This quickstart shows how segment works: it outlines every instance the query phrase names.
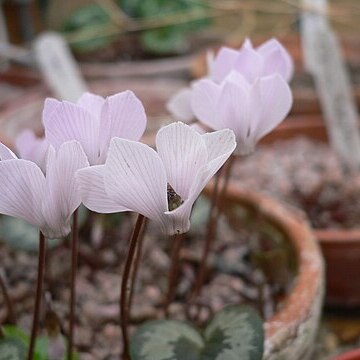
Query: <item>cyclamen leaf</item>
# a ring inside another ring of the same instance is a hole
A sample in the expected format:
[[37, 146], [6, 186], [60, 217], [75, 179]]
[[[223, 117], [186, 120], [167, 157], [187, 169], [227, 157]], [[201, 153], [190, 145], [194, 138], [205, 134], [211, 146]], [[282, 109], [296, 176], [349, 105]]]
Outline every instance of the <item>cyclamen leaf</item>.
[[259, 316], [251, 307], [239, 305], [231, 305], [226, 307], [221, 312], [217, 313], [204, 332], [205, 346], [200, 358], [202, 360], [258, 360], [262, 359], [264, 338], [264, 334], [262, 322]]
[[253, 309], [247, 306], [237, 305], [231, 305], [226, 307], [215, 316], [207, 327], [204, 332], [204, 338], [190, 325], [177, 321], [167, 320], [151, 321], [138, 328], [131, 340], [130, 347], [131, 355], [133, 360], [247, 360], [261, 360], [263, 353], [264, 332], [261, 319]]
[[149, 322], [138, 328], [131, 339], [130, 348], [131, 358], [134, 360], [198, 360], [199, 356], [204, 344], [202, 338], [197, 331], [185, 323], [171, 320], [156, 320]]

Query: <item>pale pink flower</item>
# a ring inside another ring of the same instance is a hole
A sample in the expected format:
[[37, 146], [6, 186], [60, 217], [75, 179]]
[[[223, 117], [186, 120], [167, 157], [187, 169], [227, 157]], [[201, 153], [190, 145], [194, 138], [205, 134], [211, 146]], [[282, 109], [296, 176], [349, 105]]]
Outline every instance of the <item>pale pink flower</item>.
[[43, 115], [43, 122], [45, 129], [45, 136], [51, 145], [58, 149], [62, 143], [71, 140], [77, 140], [82, 146], [86, 154], [91, 165], [104, 164], [111, 138], [118, 137], [134, 140], [139, 140], [145, 131], [146, 125], [146, 115], [141, 101], [130, 91], [125, 91], [106, 98], [89, 93], [85, 93], [76, 104], [65, 101], [58, 101], [54, 99], [46, 99]]
[[99, 212], [114, 212], [130, 210], [137, 212], [158, 223], [163, 232], [170, 235], [187, 232], [190, 226], [189, 219], [194, 202], [211, 178], [220, 168], [228, 158], [236, 147], [235, 138], [233, 132], [227, 129], [220, 131], [201, 135], [183, 123], [178, 122], [169, 125], [159, 130], [156, 139], [157, 152], [148, 146], [142, 143], [116, 138], [112, 140], [105, 165], [91, 167], [78, 171], [77, 175], [81, 190], [83, 203], [92, 210]]
[[25, 129], [16, 137], [15, 141], [15, 145], [16, 151], [21, 159], [29, 160], [35, 163], [45, 172], [46, 166], [47, 150], [48, 152], [49, 145], [48, 141], [44, 137], [38, 138], [33, 131], [29, 129]]
[[1, 186], [0, 199], [0, 213], [22, 219], [39, 228], [46, 238], [59, 238], [68, 235], [70, 231], [70, 217], [81, 202], [80, 196], [75, 179], [75, 172], [80, 169], [89, 165], [85, 154], [80, 144], [75, 141], [69, 141], [60, 146], [57, 152], [51, 145], [49, 148], [46, 169], [46, 177], [38, 165], [31, 161], [17, 158], [15, 154], [4, 145], [0, 143], [0, 182]]
[[[227, 47], [222, 47], [215, 57], [212, 53], [207, 53], [207, 60], [208, 74], [206, 78], [216, 84], [221, 84], [230, 73], [235, 71], [242, 75], [249, 83], [255, 82], [258, 78], [275, 74], [279, 74], [285, 81], [289, 82], [293, 76], [294, 66], [291, 56], [278, 40], [273, 38], [254, 48], [250, 40], [246, 39], [240, 50]], [[167, 104], [168, 111], [178, 120], [189, 122], [196, 119], [192, 105], [193, 92], [191, 86], [181, 90], [172, 96]], [[239, 98], [239, 102], [243, 101]]]
[[210, 80], [206, 79], [198, 81], [193, 88], [192, 104], [196, 117], [204, 124], [215, 130], [226, 128], [232, 129], [236, 136], [237, 144], [237, 154], [244, 155], [251, 153], [254, 149], [257, 142], [277, 126], [286, 116], [290, 110], [292, 105], [292, 94], [289, 86], [282, 77], [277, 74], [259, 78], [253, 83], [249, 83], [237, 72], [232, 71], [221, 84], [217, 84]]

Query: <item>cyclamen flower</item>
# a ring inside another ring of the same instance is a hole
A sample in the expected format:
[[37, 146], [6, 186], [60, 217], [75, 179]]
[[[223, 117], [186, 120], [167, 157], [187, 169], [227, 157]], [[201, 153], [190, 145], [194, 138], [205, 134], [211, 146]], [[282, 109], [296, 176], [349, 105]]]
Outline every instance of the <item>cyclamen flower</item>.
[[[215, 57], [208, 55], [207, 59], [208, 69], [208, 75], [206, 78], [217, 84], [221, 84], [230, 73], [235, 71], [242, 75], [250, 84], [260, 77], [278, 74], [287, 82], [291, 80], [294, 70], [293, 60], [287, 51], [278, 40], [273, 38], [254, 48], [250, 40], [246, 39], [244, 43], [240, 49], [234, 49], [227, 47], [222, 47]], [[168, 101], [167, 108], [176, 119], [187, 122], [194, 120], [195, 116], [191, 103], [193, 94], [191, 87], [180, 90]]]
[[45, 129], [45, 136], [49, 143], [57, 149], [65, 142], [71, 140], [77, 140], [82, 146], [88, 158], [90, 165], [104, 164], [110, 142], [113, 137], [119, 137], [134, 140], [139, 140], [145, 131], [146, 125], [146, 115], [141, 101], [130, 91], [125, 91], [106, 98], [89, 93], [85, 93], [76, 104], [65, 101], [58, 101], [54, 99], [46, 99], [43, 115], [43, 122]]
[[0, 199], [0, 213], [20, 218], [39, 228], [46, 238], [59, 238], [70, 234], [70, 223], [71, 215], [80, 204], [81, 200], [75, 179], [75, 172], [80, 169], [89, 165], [85, 154], [80, 144], [75, 141], [69, 141], [60, 146], [58, 152], [50, 145], [48, 152], [46, 171], [46, 177], [40, 167], [33, 162], [17, 158], [13, 152], [0, 142], [0, 182], [1, 186]]
[[226, 129], [217, 132], [201, 135], [183, 123], [178, 122], [169, 125], [159, 130], [156, 139], [157, 152], [148, 146], [142, 143], [116, 138], [112, 140], [105, 165], [91, 167], [78, 171], [77, 175], [84, 205], [93, 211], [109, 213], [129, 210], [137, 212], [158, 223], [164, 233], [171, 235], [187, 232], [190, 226], [189, 218], [194, 202], [211, 178], [220, 168], [232, 153], [236, 146], [234, 134], [231, 130]]
[[196, 116], [201, 122], [215, 130], [226, 128], [232, 129], [235, 133], [238, 144], [237, 152], [241, 155], [245, 155], [251, 153], [254, 149], [257, 142], [277, 126], [286, 116], [290, 110], [292, 105], [292, 96], [291, 91], [287, 83], [277, 74], [259, 78], [252, 84], [248, 83], [238, 72], [231, 72], [221, 84], [219, 85], [207, 79], [198, 81], [193, 87], [192, 106]]
[[46, 167], [46, 161], [49, 144], [47, 140], [43, 137], [41, 138], [37, 137], [33, 131], [29, 129], [25, 129], [16, 137], [15, 142], [16, 151], [21, 159], [29, 160], [35, 162], [45, 173]]

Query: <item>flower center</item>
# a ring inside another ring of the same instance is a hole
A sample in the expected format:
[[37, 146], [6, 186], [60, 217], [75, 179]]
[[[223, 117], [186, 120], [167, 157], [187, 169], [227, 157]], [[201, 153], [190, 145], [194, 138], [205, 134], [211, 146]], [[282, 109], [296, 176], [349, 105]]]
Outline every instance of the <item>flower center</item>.
[[168, 205], [169, 211], [172, 211], [179, 207], [184, 201], [181, 198], [175, 191], [169, 183], [167, 185], [167, 195]]

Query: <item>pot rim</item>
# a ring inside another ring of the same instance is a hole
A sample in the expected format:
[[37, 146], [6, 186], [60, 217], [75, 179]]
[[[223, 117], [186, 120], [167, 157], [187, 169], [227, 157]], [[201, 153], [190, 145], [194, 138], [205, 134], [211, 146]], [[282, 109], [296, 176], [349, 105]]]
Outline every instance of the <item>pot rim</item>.
[[291, 242], [295, 250], [298, 266], [298, 273], [291, 291], [285, 298], [282, 308], [269, 319], [265, 322], [266, 340], [271, 346], [276, 346], [277, 338], [289, 336], [290, 333], [296, 335], [297, 331], [302, 322], [306, 321], [312, 313], [315, 297], [322, 296], [324, 280], [324, 265], [320, 250], [315, 238], [305, 217], [265, 195], [247, 190], [241, 189], [239, 185], [233, 182], [229, 184], [227, 195], [227, 199], [241, 203], [255, 210], [263, 215], [283, 232]]

